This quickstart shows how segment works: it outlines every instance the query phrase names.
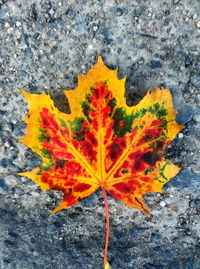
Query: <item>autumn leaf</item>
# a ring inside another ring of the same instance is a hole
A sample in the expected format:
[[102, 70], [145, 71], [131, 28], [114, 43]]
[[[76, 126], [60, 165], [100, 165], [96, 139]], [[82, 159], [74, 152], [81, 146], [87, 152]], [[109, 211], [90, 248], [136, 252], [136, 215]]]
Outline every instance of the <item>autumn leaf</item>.
[[29, 105], [29, 112], [24, 119], [27, 124], [26, 136], [19, 140], [42, 157], [42, 162], [40, 166], [32, 170], [20, 174], [31, 179], [40, 186], [42, 190], [55, 190], [63, 192], [63, 200], [53, 211], [53, 213], [78, 203], [101, 187], [106, 211], [106, 240], [104, 254], [104, 268], [110, 268], [107, 257], [109, 229], [108, 206], [106, 192], [127, 205], [145, 212], [149, 217], [150, 214], [142, 196], [150, 192], [162, 192], [162, 186], [178, 173], [180, 169], [164, 157], [163, 153], [166, 147], [183, 127], [174, 122], [176, 113], [173, 107], [172, 97], [169, 90], [156, 88], [152, 92], [148, 92], [138, 105], [132, 107], [126, 106], [125, 93], [125, 78], [120, 80], [117, 77], [117, 70], [109, 70], [104, 64], [101, 57], [98, 57], [98, 61], [86, 75], [78, 77], [78, 87], [74, 90], [63, 90], [69, 102], [71, 113], [67, 114], [60, 112], [56, 107], [48, 94], [30, 94], [21, 89]]

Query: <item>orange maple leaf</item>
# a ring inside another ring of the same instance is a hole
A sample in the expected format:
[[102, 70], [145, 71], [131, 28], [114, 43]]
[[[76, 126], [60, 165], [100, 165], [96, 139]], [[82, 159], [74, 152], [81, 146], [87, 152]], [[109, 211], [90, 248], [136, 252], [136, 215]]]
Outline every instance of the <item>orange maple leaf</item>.
[[19, 140], [42, 157], [42, 164], [35, 169], [19, 174], [28, 177], [38, 184], [44, 190], [56, 190], [64, 192], [63, 199], [59, 206], [53, 210], [53, 213], [77, 203], [94, 192], [101, 186], [104, 199], [106, 214], [106, 238], [104, 254], [104, 268], [110, 268], [107, 258], [109, 227], [108, 206], [106, 192], [115, 198], [132, 207], [143, 211], [150, 217], [148, 209], [141, 195], [151, 192], [162, 192], [162, 186], [179, 172], [179, 168], [163, 157], [163, 153], [166, 147], [183, 127], [174, 122], [176, 113], [173, 107], [172, 97], [168, 89], [161, 90], [157, 88], [150, 92], [134, 107], [127, 106], [124, 96], [125, 90], [125, 78], [120, 80], [117, 77], [117, 70], [109, 70], [104, 64], [101, 57], [98, 57], [98, 61], [86, 75], [78, 77], [78, 87], [74, 90], [64, 90], [70, 106], [71, 114], [61, 113], [55, 106], [49, 95], [45, 94], [30, 94], [22, 90], [29, 104], [29, 112], [24, 119], [27, 124], [26, 136]]

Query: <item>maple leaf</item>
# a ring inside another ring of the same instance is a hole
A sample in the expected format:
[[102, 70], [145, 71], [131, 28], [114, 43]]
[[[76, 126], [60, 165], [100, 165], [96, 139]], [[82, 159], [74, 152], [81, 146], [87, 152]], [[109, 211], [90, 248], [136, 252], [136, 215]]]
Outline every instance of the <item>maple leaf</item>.
[[157, 88], [150, 92], [134, 107], [128, 107], [124, 96], [125, 90], [125, 78], [120, 80], [117, 77], [117, 70], [109, 70], [104, 64], [101, 57], [98, 57], [98, 61], [86, 75], [78, 77], [78, 87], [74, 90], [63, 90], [69, 102], [71, 113], [67, 114], [60, 112], [56, 107], [48, 94], [30, 94], [23, 90], [22, 91], [29, 104], [29, 111], [24, 119], [27, 124], [26, 136], [19, 140], [42, 157], [42, 162], [40, 166], [32, 170], [20, 174], [31, 179], [40, 186], [42, 190], [55, 190], [63, 192], [63, 201], [51, 212], [53, 213], [73, 205], [95, 192], [101, 186], [104, 199], [106, 214], [106, 239], [104, 253], [104, 268], [110, 268], [107, 257], [109, 229], [108, 206], [106, 192], [127, 205], [145, 212], [150, 217], [150, 213], [141, 195], [151, 192], [162, 192], [162, 186], [179, 172], [179, 168], [163, 157], [163, 153], [166, 147], [183, 127], [174, 122], [176, 113], [173, 107], [172, 97], [168, 89], [161, 90]]

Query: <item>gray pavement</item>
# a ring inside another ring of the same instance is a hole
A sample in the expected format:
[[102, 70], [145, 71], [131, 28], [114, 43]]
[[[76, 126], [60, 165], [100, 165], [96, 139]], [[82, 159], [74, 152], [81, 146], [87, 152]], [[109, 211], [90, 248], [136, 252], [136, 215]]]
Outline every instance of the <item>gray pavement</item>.
[[16, 176], [15, 173], [33, 168], [40, 164], [40, 158], [16, 140], [25, 134], [26, 125], [21, 118], [27, 113], [27, 104], [18, 88], [22, 88], [32, 93], [40, 93], [48, 89], [51, 93], [60, 109], [67, 111], [67, 102], [63, 99], [62, 88], [71, 89], [77, 86], [77, 75], [83, 75], [96, 61], [97, 55], [101, 55], [109, 68], [119, 68], [118, 78], [127, 77], [126, 88], [127, 103], [131, 105], [136, 104], [148, 90], [156, 87], [171, 88], [177, 113], [177, 121], [186, 127], [169, 146], [165, 155], [177, 165], [184, 167], [181, 172], [164, 187], [164, 194], [152, 193], [145, 196], [145, 200], [153, 216], [150, 221], [143, 213], [126, 206], [109, 196], [111, 230], [109, 250], [109, 259], [114, 269], [200, 269], [199, 249], [200, 219], [200, 183], [200, 10], [200, 0], [95, 0], [60, 0], [56, 1], [34, 0], [0, 0], [0, 269], [100, 269], [103, 265], [103, 253], [105, 226], [103, 199], [100, 190], [77, 205], [49, 216], [50, 211], [60, 202], [61, 194], [53, 191], [41, 192], [38, 186], [25, 177]]

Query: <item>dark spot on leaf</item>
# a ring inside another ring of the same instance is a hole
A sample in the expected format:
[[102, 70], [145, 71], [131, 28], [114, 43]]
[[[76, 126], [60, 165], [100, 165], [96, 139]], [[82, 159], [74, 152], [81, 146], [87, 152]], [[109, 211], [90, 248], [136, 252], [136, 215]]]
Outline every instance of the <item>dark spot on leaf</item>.
[[59, 169], [64, 169], [66, 161], [67, 160], [56, 160], [55, 165], [55, 169], [61, 168]]
[[90, 187], [91, 189], [91, 185], [89, 184], [84, 183], [80, 183], [74, 187], [74, 191], [77, 192], [83, 192], [89, 189]]
[[160, 109], [156, 114], [158, 118], [161, 118], [167, 116], [168, 114], [167, 110], [164, 108], [162, 109]]
[[113, 151], [110, 156], [111, 159], [115, 159], [116, 155], [116, 152]]
[[144, 173], [146, 175], [149, 173], [153, 172], [155, 170], [152, 168], [147, 168]]
[[156, 149], [159, 150], [163, 149], [164, 143], [164, 142], [159, 140], [159, 141], [156, 142]]
[[124, 183], [120, 183], [122, 182], [118, 183], [117, 183], [113, 185], [116, 189], [120, 191], [120, 192], [129, 193], [131, 192], [131, 188]]
[[140, 167], [140, 161], [136, 161], [134, 164], [134, 168], [137, 169]]
[[142, 158], [144, 162], [152, 166], [154, 166], [157, 161], [161, 160], [161, 156], [156, 152], [148, 152], [144, 154]]
[[128, 170], [122, 170], [121, 173], [126, 174], [124, 173], [128, 173]]
[[109, 97], [109, 93], [108, 92], [105, 96], [105, 100], [106, 99]]
[[48, 177], [46, 176], [42, 176], [41, 179], [42, 182], [47, 183], [48, 181]]
[[152, 136], [148, 135], [146, 135], [143, 137], [143, 141], [146, 142], [150, 141], [152, 138]]
[[138, 153], [135, 155], [135, 159], [136, 157], [137, 159], [141, 157], [141, 155], [142, 154]]

